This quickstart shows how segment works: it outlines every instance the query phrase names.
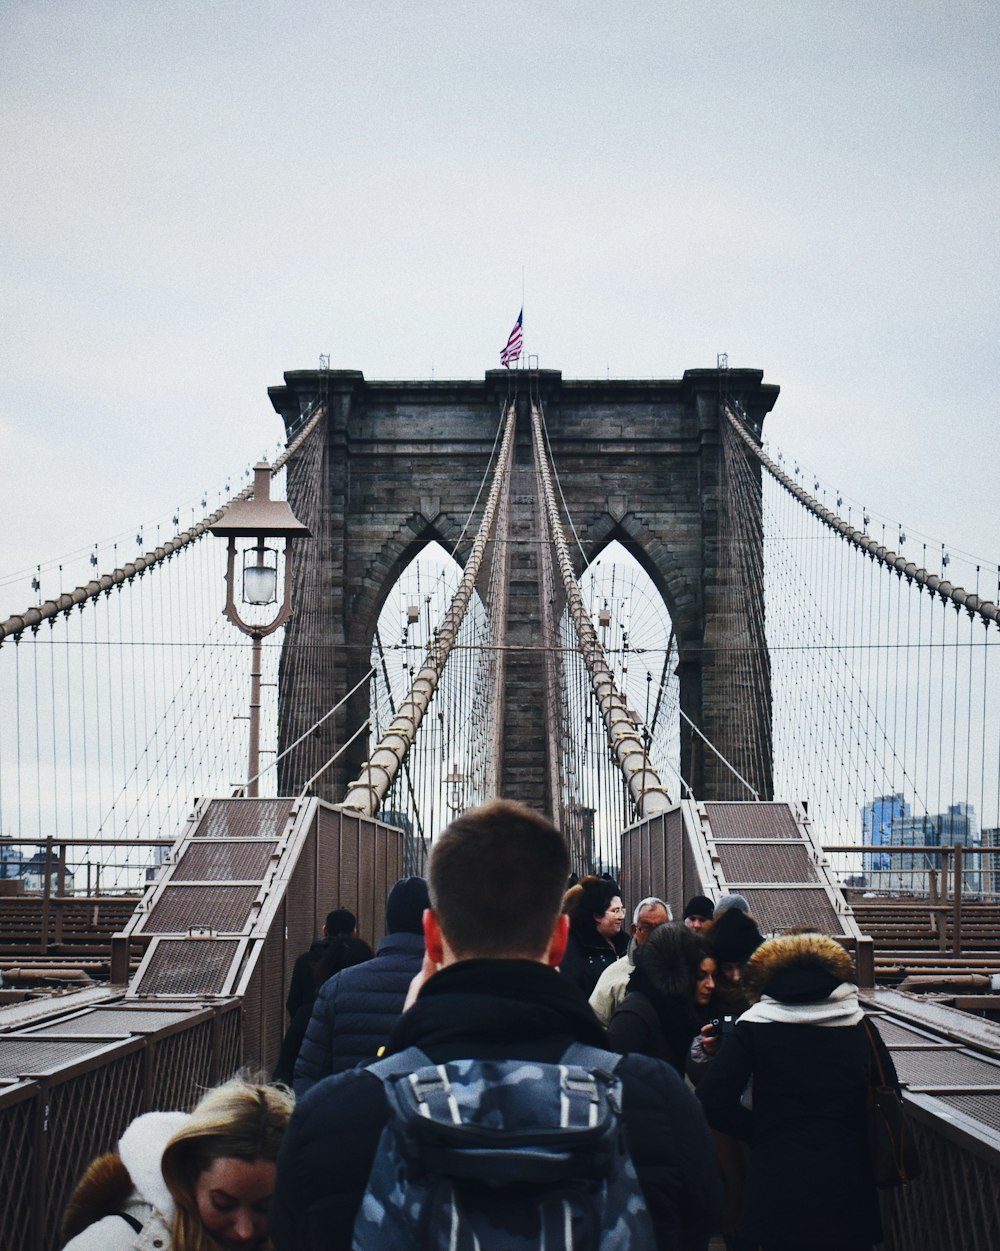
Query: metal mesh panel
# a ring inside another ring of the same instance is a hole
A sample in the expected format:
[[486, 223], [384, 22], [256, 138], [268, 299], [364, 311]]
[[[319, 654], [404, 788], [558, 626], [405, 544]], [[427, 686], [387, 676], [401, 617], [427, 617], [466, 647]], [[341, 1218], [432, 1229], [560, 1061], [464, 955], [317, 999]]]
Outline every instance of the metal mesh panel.
[[[312, 940], [318, 935], [323, 922], [315, 913], [312, 875], [310, 871], [312, 862], [311, 845], [306, 845], [286, 887], [285, 906], [287, 940], [285, 945], [283, 982], [287, 987], [296, 957], [308, 949]], [[314, 835], [310, 833], [310, 844]]]
[[151, 1106], [155, 1108], [189, 1110], [207, 1087], [212, 1086], [212, 1021], [208, 1019], [186, 1030], [174, 1033], [156, 1042], [151, 1064], [152, 1084], [150, 1098]]
[[260, 959], [258, 960], [246, 988], [246, 992], [242, 1000], [241, 1025], [241, 1047], [242, 1063], [252, 1070], [257, 1066], [260, 1053], [260, 1036], [263, 1011], [263, 977]]
[[875, 1017], [874, 1022], [883, 1041], [890, 1047], [898, 1046], [916, 1045], [940, 1041], [929, 1037], [925, 1034], [909, 1028], [901, 1023], [884, 1017]]
[[765, 932], [780, 930], [799, 925], [811, 925], [823, 933], [838, 934], [842, 932], [843, 926], [826, 893], [821, 889], [758, 890], [751, 888], [740, 891], [748, 900], [751, 912]]
[[45, 1247], [59, 1246], [57, 1232], [69, 1195], [93, 1157], [112, 1149], [126, 1126], [141, 1109], [141, 1050], [136, 1050], [50, 1089], [47, 1143]]
[[[338, 882], [341, 905], [350, 907], [371, 932], [374, 925], [374, 918], [362, 908], [358, 890], [358, 850], [357, 823], [345, 818], [339, 813], [340, 831], [339, 843], [340, 857]], [[321, 844], [319, 851], [320, 856], [324, 856], [324, 848]]]
[[186, 939], [175, 941], [161, 941], [151, 957], [149, 965], [140, 982], [133, 988], [135, 994], [221, 994], [232, 961], [239, 949], [238, 940]]
[[665, 862], [661, 880], [652, 882], [650, 894], [659, 894], [669, 902], [673, 903], [679, 920], [686, 900], [684, 875], [685, 857], [687, 851], [683, 817], [680, 810], [666, 813], [662, 820], [664, 854]]
[[801, 839], [802, 834], [787, 806], [783, 804], [755, 803], [731, 803], [707, 802], [705, 807], [713, 835], [717, 838], [742, 838], [751, 839], [776, 838]]
[[[317, 917], [338, 906], [352, 907], [345, 898], [341, 898], [341, 844], [339, 814], [325, 808], [319, 808], [317, 816], [315, 838], [317, 909]], [[368, 941], [369, 935], [359, 917], [359, 933]]]
[[107, 1042], [101, 1042], [67, 1039], [36, 1039], [24, 1034], [13, 1034], [0, 1037], [0, 1078], [9, 1079], [46, 1073], [85, 1057], [106, 1046]]
[[231, 840], [224, 843], [191, 843], [171, 875], [171, 881], [260, 880], [264, 877], [277, 843], [272, 841], [242, 842]]
[[266, 800], [259, 799], [241, 800], [213, 800], [198, 825], [194, 838], [240, 838], [257, 837], [277, 839], [283, 830], [294, 803], [292, 799], [281, 798]]
[[257, 886], [204, 887], [167, 885], [143, 926], [144, 933], [176, 934], [185, 932], [192, 928], [207, 928], [226, 933], [242, 932], [246, 929], [252, 905], [260, 890]]
[[31, 1205], [32, 1191], [31, 1181], [36, 1164], [35, 1151], [35, 1120], [37, 1112], [37, 1099], [7, 1097], [8, 1091], [0, 1095], [0, 1176], [3, 1180], [0, 1190], [0, 1224], [4, 1245], [13, 1248], [26, 1248], [30, 1246]]
[[922, 1176], [914, 1184], [899, 1190], [883, 1192], [884, 1251], [995, 1251], [996, 1232], [1000, 1225], [1000, 1170], [992, 1164], [914, 1120], [912, 1126], [922, 1165]]
[[717, 848], [723, 875], [726, 881], [732, 883], [771, 882], [817, 882], [819, 878], [808, 849], [802, 844], [791, 844], [786, 847], [748, 843], [744, 845], [723, 844]]
[[933, 1096], [937, 1099], [979, 1122], [1000, 1134], [1000, 1094], [941, 1094]]
[[1000, 1086], [1000, 1064], [993, 1064], [969, 1053], [943, 1047], [939, 1050], [909, 1051], [905, 1049], [894, 1049], [892, 1055], [900, 1079], [914, 1086], [940, 1086], [969, 1085]]
[[682, 870], [681, 876], [683, 885], [678, 902], [682, 908], [687, 899], [696, 894], [704, 893], [706, 889], [710, 884], [703, 881], [696, 859], [689, 840], [686, 836], [681, 842]]
[[242, 1063], [242, 1005], [239, 1005], [225, 1012], [219, 1020], [218, 1029], [218, 1067], [215, 1080], [224, 1080], [238, 1069]]
[[264, 981], [262, 1001], [263, 1016], [261, 1024], [261, 1055], [254, 1064], [269, 1073], [277, 1062], [285, 1027], [285, 987], [283, 983], [283, 924], [275, 924], [269, 929], [261, 959]]
[[45, 1024], [40, 1031], [48, 1036], [122, 1035], [152, 1033], [183, 1020], [188, 1014], [182, 1011], [161, 1011], [110, 1007], [96, 1009], [69, 1019]]

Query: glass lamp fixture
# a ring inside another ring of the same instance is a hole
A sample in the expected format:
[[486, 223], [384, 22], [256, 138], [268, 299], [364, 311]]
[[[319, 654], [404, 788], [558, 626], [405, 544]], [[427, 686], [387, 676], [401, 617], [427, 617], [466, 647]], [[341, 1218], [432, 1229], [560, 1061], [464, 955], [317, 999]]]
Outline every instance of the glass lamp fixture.
[[[261, 640], [284, 624], [290, 618], [292, 584], [287, 542], [296, 537], [309, 537], [310, 531], [294, 515], [287, 501], [270, 499], [271, 465], [260, 461], [254, 468], [254, 484], [250, 498], [237, 500], [227, 507], [219, 521], [209, 529], [214, 536], [228, 538], [228, 558], [226, 579], [227, 597], [225, 615], [242, 632], [250, 636], [253, 642], [251, 671], [250, 736], [247, 795], [254, 799], [258, 795], [261, 667]], [[257, 607], [279, 604], [277, 613], [266, 623], [244, 621], [236, 604], [236, 539], [253, 539], [255, 544], [243, 553], [242, 604]], [[283, 592], [279, 603], [279, 555], [277, 549], [266, 545], [267, 538], [285, 539]]]

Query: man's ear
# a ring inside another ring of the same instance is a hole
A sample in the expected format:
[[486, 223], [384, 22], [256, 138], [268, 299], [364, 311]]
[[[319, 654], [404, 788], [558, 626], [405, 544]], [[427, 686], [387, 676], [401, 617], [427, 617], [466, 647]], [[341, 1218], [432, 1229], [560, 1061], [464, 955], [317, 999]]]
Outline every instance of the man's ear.
[[437, 916], [431, 908], [426, 908], [422, 916], [422, 923], [425, 941], [426, 954], [435, 965], [441, 965], [444, 961], [444, 949], [442, 932]]
[[568, 942], [570, 919], [567, 913], [560, 913], [553, 931], [546, 957], [546, 963], [553, 967], [559, 966], [563, 960]]

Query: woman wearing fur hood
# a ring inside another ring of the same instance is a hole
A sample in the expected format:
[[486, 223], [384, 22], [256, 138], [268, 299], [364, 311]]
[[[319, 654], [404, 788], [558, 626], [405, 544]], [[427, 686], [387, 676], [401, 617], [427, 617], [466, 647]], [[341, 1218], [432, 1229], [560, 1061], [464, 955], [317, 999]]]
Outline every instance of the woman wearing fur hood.
[[268, 1225], [278, 1149], [292, 1111], [293, 1097], [282, 1089], [235, 1080], [208, 1092], [192, 1112], [150, 1112], [137, 1117], [121, 1136], [117, 1151], [100, 1157], [90, 1165], [71, 1198], [63, 1222], [64, 1251], [264, 1251], [269, 1248]]
[[[805, 933], [772, 938], [759, 947], [746, 966], [743, 983], [753, 1005], [742, 1015], [696, 1090], [712, 1127], [751, 1143], [751, 1153], [741, 1236], [767, 1251], [801, 1251], [805, 1248], [866, 1251], [881, 1240], [882, 1231], [866, 1136], [866, 1100], [870, 1077], [870, 1050], [850, 957], [840, 944], [821, 934]], [[874, 1031], [886, 1073], [896, 1082], [893, 1061]], [[741, 1097], [752, 1078], [753, 1111], [741, 1105]]]

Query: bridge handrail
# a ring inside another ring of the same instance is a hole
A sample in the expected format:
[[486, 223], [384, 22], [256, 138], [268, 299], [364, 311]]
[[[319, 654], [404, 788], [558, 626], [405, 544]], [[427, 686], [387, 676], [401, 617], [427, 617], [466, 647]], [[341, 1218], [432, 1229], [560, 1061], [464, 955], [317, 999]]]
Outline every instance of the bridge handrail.
[[[12, 616], [0, 623], [0, 647], [9, 637], [17, 640], [28, 628], [36, 630], [44, 620], [54, 621], [60, 613], [69, 613], [76, 604], [81, 606], [167, 560], [176, 553], [199, 539], [222, 518], [230, 507], [253, 496], [253, 488], [251, 484], [210, 515], [187, 530], [181, 532], [172, 539], [139, 557], [83, 585]], [[299, 449], [316, 427], [325, 411], [325, 405], [317, 402], [311, 417], [293, 442], [271, 466], [271, 476], [275, 476]]]
[[850, 544], [888, 569], [951, 602], [958, 608], [965, 608], [969, 615], [980, 617], [985, 624], [1000, 625], [1000, 606], [953, 584], [937, 574], [932, 573], [890, 549], [824, 506], [796, 483], [765, 453], [755, 437], [729, 404], [724, 402], [722, 408], [731, 428], [772, 476], [813, 515]]

